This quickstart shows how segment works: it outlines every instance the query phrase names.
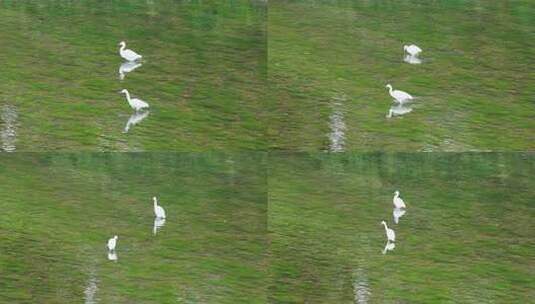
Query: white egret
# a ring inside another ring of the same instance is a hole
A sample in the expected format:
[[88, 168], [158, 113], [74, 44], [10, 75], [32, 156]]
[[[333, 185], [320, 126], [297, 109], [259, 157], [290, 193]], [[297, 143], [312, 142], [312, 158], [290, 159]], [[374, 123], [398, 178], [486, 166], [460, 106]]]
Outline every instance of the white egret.
[[143, 57], [132, 50], [128, 49], [125, 49], [126, 45], [127, 44], [123, 41], [118, 44], [121, 46], [119, 52], [121, 57], [127, 60], [128, 61], [134, 61], [139, 60]]
[[155, 197], [153, 197], [154, 207], [154, 211], [156, 218], [160, 218], [165, 219], [166, 217], [165, 211], [162, 207], [157, 204], [157, 198]]
[[386, 234], [387, 236], [388, 241], [396, 242], [395, 241], [395, 233], [392, 229], [387, 227], [387, 225], [385, 221], [382, 221], [381, 224], [384, 225]]
[[419, 47], [413, 44], [411, 45], [404, 45], [403, 50], [404, 48], [404, 51], [408, 53], [408, 54], [412, 56], [416, 56], [422, 52], [422, 49]]
[[129, 93], [128, 90], [124, 89], [119, 93], [122, 93], [126, 95], [127, 102], [128, 102], [132, 109], [136, 110], [134, 111], [139, 111], [143, 109], [149, 108], [149, 104], [144, 101], [137, 98], [131, 98]]
[[389, 94], [399, 103], [403, 103], [412, 100], [413, 98], [411, 95], [403, 91], [397, 90], [393, 90], [392, 86], [389, 84], [388, 83], [385, 87], [389, 89]]
[[399, 219], [406, 213], [406, 209], [394, 208], [393, 213], [394, 221], [397, 225], [399, 223]]
[[393, 199], [393, 203], [395, 208], [406, 208], [405, 202], [399, 197], [400, 193], [399, 191], [395, 191], [395, 195]]
[[109, 250], [110, 251], [114, 251], [117, 243], [118, 236], [116, 234], [114, 237], [109, 239], [107, 245], [107, 246]]

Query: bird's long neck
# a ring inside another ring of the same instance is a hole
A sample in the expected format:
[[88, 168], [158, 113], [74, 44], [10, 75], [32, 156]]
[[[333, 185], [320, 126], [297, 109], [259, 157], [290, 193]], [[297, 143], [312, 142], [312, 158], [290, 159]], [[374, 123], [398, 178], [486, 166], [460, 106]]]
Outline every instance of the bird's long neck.
[[399, 193], [395, 193], [395, 198], [399, 198]]
[[123, 52], [125, 48], [125, 44], [121, 44], [120, 50], [121, 54]]
[[383, 223], [385, 230], [387, 230], [388, 229], [386, 223]]
[[131, 103], [131, 100], [130, 95], [128, 91], [126, 91], [125, 94], [128, 102]]
[[393, 89], [392, 86], [389, 86], [388, 89], [389, 89], [389, 93], [392, 94]]

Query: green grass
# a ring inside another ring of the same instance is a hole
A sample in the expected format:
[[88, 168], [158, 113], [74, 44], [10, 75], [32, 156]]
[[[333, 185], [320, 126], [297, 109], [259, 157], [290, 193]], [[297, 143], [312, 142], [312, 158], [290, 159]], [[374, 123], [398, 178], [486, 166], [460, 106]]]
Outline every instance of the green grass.
[[[535, 172], [535, 160], [532, 154], [465, 154], [418, 153], [414, 154], [278, 154], [270, 157], [269, 196], [270, 274], [271, 283], [269, 290], [270, 303], [356, 303], [353, 286], [355, 282], [368, 286], [368, 303], [524, 303], [534, 296], [533, 230], [535, 187], [532, 177]], [[407, 205], [407, 212], [396, 226], [392, 218], [392, 198], [394, 190], [399, 190]], [[396, 248], [384, 256], [381, 252], [386, 242], [381, 220], [385, 220], [397, 233]]]
[[[531, 50], [535, 49], [535, 7], [531, 1], [500, 1], [484, 2], [454, 1], [275, 1], [270, 3], [268, 18], [268, 76], [271, 94], [269, 136], [271, 149], [308, 151], [329, 150], [329, 119], [335, 99], [345, 97], [338, 110], [344, 114], [345, 130], [345, 151], [525, 151], [535, 148], [533, 135], [535, 131], [533, 100], [535, 93], [531, 66], [535, 65]], [[385, 118], [392, 102], [385, 87], [387, 82], [418, 97], [413, 106], [413, 112], [405, 116], [389, 119]], [[424, 49], [422, 65], [410, 65], [402, 62], [403, 44], [416, 43]]]
[[[140, 151], [262, 150], [266, 148], [265, 133], [264, 93], [266, 77], [265, 6], [244, 1], [173, 1], [169, 0], [147, 1], [91, 1], [82, 2], [44, 1], [3, 1], [0, 7], [3, 30], [0, 34], [3, 67], [0, 77], [0, 103], [14, 106], [19, 116], [16, 122], [16, 148], [20, 151]], [[131, 129], [128, 134], [121, 133], [132, 111], [119, 91], [124, 88], [130, 89], [131, 93], [149, 102], [151, 109], [149, 117]], [[145, 64], [119, 81], [118, 69], [122, 61], [118, 54], [118, 42], [122, 40], [145, 57]]]
[[[84, 301], [84, 291], [92, 278], [96, 279], [98, 288], [94, 298], [104, 303], [265, 303], [266, 282], [265, 267], [266, 239], [266, 196], [265, 155], [261, 154], [134, 154], [34, 154], [19, 153], [0, 158], [0, 191], [2, 195], [0, 221], [0, 297], [2, 302], [21, 303], [75, 303]], [[154, 219], [151, 197], [157, 195], [168, 216], [165, 226], [154, 237], [152, 233]], [[106, 241], [115, 234], [119, 235], [117, 250], [119, 259], [116, 263], [107, 260]]]

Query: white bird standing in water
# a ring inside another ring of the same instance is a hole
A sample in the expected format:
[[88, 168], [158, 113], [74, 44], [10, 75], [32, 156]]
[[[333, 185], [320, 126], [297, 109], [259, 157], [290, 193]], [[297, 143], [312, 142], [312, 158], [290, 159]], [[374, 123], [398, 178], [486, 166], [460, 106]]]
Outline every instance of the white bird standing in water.
[[395, 195], [393, 199], [393, 203], [395, 208], [406, 208], [406, 206], [403, 200], [399, 197], [400, 193], [399, 191], [395, 191]]
[[403, 91], [397, 90], [393, 90], [392, 86], [389, 84], [388, 83], [385, 87], [389, 89], [389, 94], [399, 103], [403, 103], [412, 100], [413, 98], [411, 95]]
[[405, 53], [406, 52], [410, 55], [414, 57], [418, 55], [422, 52], [422, 49], [419, 47], [413, 44], [411, 45], [404, 45], [403, 49], [404, 49]]
[[391, 229], [387, 227], [387, 225], [385, 221], [382, 221], [381, 224], [384, 225], [386, 234], [387, 236], [387, 240], [390, 241], [395, 242], [395, 234], [394, 230]]
[[127, 44], [123, 41], [118, 44], [121, 46], [119, 52], [121, 57], [128, 61], [134, 61], [139, 60], [143, 57], [132, 50], [128, 49], [125, 49], [126, 45]]
[[128, 90], [124, 89], [119, 93], [122, 93], [126, 95], [127, 102], [128, 102], [132, 109], [136, 110], [134, 111], [139, 111], [143, 109], [149, 108], [149, 107], [148, 103], [137, 98], [131, 98], [129, 93]]
[[156, 218], [158, 218], [165, 219], [166, 217], [165, 211], [162, 207], [157, 204], [157, 198], [155, 197], [153, 197], [154, 207], [154, 211]]
[[116, 234], [114, 237], [109, 239], [107, 245], [107, 246], [110, 252], [111, 251], [115, 251], [115, 249], [117, 242], [118, 237]]

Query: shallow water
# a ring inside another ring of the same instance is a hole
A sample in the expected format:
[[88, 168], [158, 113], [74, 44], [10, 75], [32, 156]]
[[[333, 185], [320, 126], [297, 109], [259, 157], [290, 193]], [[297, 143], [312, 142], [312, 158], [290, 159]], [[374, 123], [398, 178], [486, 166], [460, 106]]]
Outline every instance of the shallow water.
[[[265, 303], [266, 291], [265, 259], [266, 247], [266, 197], [265, 156], [261, 154], [136, 154], [37, 154], [15, 153], [0, 156], [0, 209], [0, 297], [2, 303]], [[157, 196], [160, 204], [166, 209], [167, 217], [164, 224], [154, 221], [152, 196]], [[109, 256], [106, 247], [107, 240], [116, 234], [118, 238], [116, 253]]]
[[[332, 143], [331, 102], [334, 95], [345, 95], [345, 151], [526, 151], [535, 149], [535, 118], [533, 75], [531, 66], [535, 66], [535, 3], [531, 1], [343, 1], [305, 1], [271, 1], [268, 13], [268, 76], [273, 110], [269, 127], [270, 143], [273, 149], [309, 151], [328, 150]], [[388, 83], [415, 96], [412, 112], [390, 118], [385, 117], [393, 103], [385, 87]], [[403, 44], [418, 44], [424, 50], [420, 57], [421, 64], [409, 64], [404, 61]]]
[[[262, 149], [266, 147], [263, 99], [266, 77], [265, 16], [265, 4], [260, 1], [221, 1], [217, 2], [156, 0], [104, 1], [1, 1], [0, 6], [0, 35], [2, 71], [0, 75], [0, 110], [7, 105], [16, 108], [18, 113], [15, 150], [20, 151], [49, 151], [53, 150], [84, 151], [187, 151]], [[119, 91], [125, 88], [150, 104], [150, 115], [127, 132], [123, 132], [133, 112]], [[142, 65], [130, 72], [135, 67], [125, 67], [118, 53], [118, 42], [125, 40], [128, 47], [143, 55]], [[125, 76], [121, 81], [121, 70]]]
[[[535, 209], [533, 202], [535, 198], [535, 154], [497, 154], [489, 153], [467, 154], [433, 153], [399, 154], [349, 154], [276, 155], [270, 159], [269, 196], [270, 280], [269, 303], [528, 303], [535, 295], [533, 249], [535, 245], [533, 238]], [[395, 189], [399, 191], [407, 206], [406, 211], [395, 224], [392, 200]], [[395, 246], [387, 243], [382, 219], [396, 232]]]

